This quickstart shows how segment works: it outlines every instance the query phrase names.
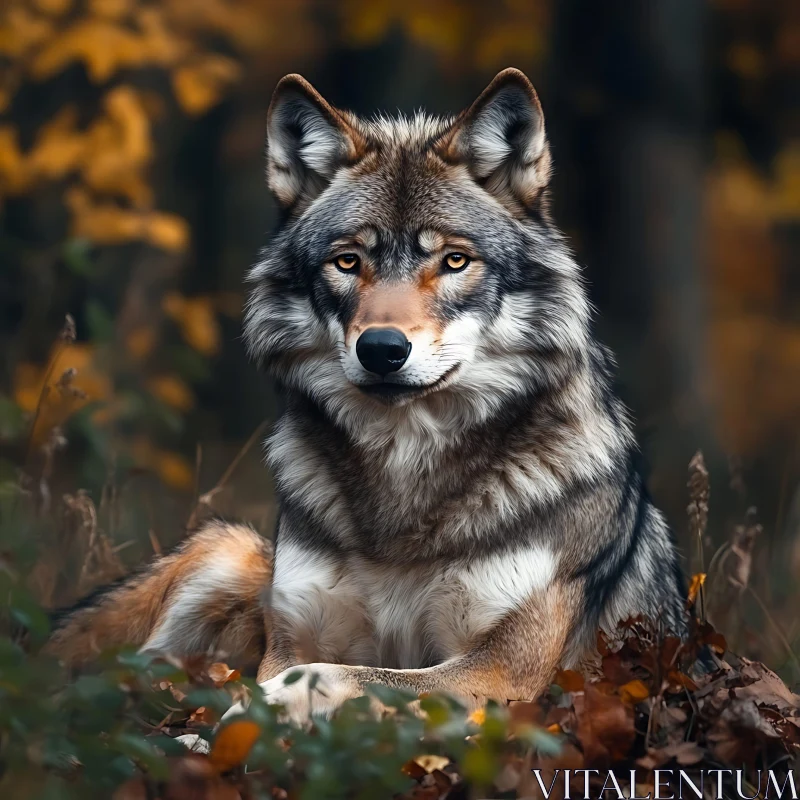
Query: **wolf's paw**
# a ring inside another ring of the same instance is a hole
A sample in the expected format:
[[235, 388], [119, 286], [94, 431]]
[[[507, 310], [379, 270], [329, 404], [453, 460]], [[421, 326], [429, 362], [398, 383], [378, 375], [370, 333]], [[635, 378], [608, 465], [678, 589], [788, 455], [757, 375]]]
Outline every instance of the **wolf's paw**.
[[340, 665], [319, 663], [290, 668], [260, 685], [263, 691], [267, 703], [282, 706], [287, 717], [294, 722], [301, 723], [308, 721], [312, 717], [330, 717], [337, 708], [348, 699], [358, 696], [361, 692], [357, 683], [348, 672], [347, 668]]

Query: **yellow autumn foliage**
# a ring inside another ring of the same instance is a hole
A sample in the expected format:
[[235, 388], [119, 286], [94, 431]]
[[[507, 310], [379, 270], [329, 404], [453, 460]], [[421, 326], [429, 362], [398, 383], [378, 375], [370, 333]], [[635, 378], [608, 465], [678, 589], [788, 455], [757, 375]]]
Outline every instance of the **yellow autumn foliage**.
[[112, 20], [119, 20], [124, 18], [131, 11], [135, 4], [134, 0], [88, 0], [88, 8], [90, 12], [100, 17]]
[[119, 26], [111, 19], [92, 17], [79, 19], [59, 35], [52, 38], [31, 61], [31, 75], [38, 80], [44, 80], [61, 71], [75, 61], [83, 62], [91, 80], [97, 83], [104, 83], [121, 69], [153, 65], [167, 67], [176, 62], [187, 49], [187, 45], [179, 40], [164, 37], [159, 12], [155, 9], [149, 9], [147, 13], [138, 15], [139, 30]]
[[160, 479], [171, 488], [184, 491], [192, 487], [194, 479], [194, 470], [190, 462], [183, 456], [175, 452], [160, 450], [156, 454], [153, 466]]
[[78, 188], [74, 188], [67, 193], [66, 202], [72, 213], [72, 235], [85, 238], [96, 244], [112, 245], [134, 240], [142, 240], [168, 251], [181, 251], [187, 246], [190, 234], [187, 223], [179, 216], [162, 212], [151, 212], [126, 209], [114, 203], [94, 203], [86, 192]]
[[[149, 122], [138, 93], [129, 86], [119, 86], [107, 94], [104, 100], [104, 114], [83, 132], [77, 128], [77, 108], [66, 106], [40, 129], [32, 147], [26, 154], [21, 152], [15, 131], [9, 127], [0, 128], [0, 184], [8, 193], [15, 194], [30, 190], [39, 181], [60, 179], [73, 172], [79, 174], [86, 186], [92, 190], [124, 198], [140, 209], [152, 206], [152, 192], [142, 173], [153, 157]], [[69, 206], [70, 191], [85, 194], [82, 189], [74, 187], [64, 195]]]
[[525, 62], [542, 53], [549, 24], [549, 3], [526, 0], [507, 0], [494, 4], [490, 19], [480, 4], [449, 0], [432, 3], [426, 0], [344, 0], [339, 6], [347, 40], [354, 46], [371, 46], [385, 38], [393, 28], [404, 30], [410, 38], [443, 57], [462, 57], [482, 69], [496, 68], [521, 59]]
[[[85, 394], [85, 398], [77, 398], [73, 406], [78, 406], [90, 401], [105, 400], [110, 396], [112, 388], [110, 380], [106, 374], [96, 368], [94, 362], [94, 348], [87, 344], [75, 343], [60, 347], [49, 365], [50, 376], [47, 381], [48, 388], [52, 388], [63, 374], [69, 369], [77, 370], [71, 385]], [[17, 404], [24, 412], [31, 412], [35, 410], [44, 389], [48, 366], [24, 362], [17, 365], [14, 381], [14, 397]]]
[[151, 394], [166, 404], [180, 411], [187, 411], [194, 406], [194, 397], [193, 393], [187, 384], [179, 378], [173, 375], [160, 375], [150, 379], [146, 385]]
[[129, 86], [119, 86], [107, 94], [104, 101], [105, 116], [97, 120], [88, 130], [85, 139], [85, 156], [82, 162], [82, 176], [87, 186], [95, 191], [127, 198], [137, 208], [152, 206], [153, 193], [143, 174], [153, 155], [153, 146], [150, 135], [150, 124], [138, 93]]
[[27, 166], [23, 155], [20, 149], [17, 131], [9, 126], [0, 126], [0, 190], [8, 194], [13, 194], [23, 191], [27, 184]]
[[163, 303], [164, 311], [177, 323], [186, 342], [201, 354], [208, 356], [215, 355], [219, 350], [221, 342], [221, 333], [213, 300], [209, 297], [186, 298], [176, 293], [171, 293], [165, 296]]
[[33, 4], [37, 9], [43, 13], [52, 15], [59, 16], [69, 11], [72, 6], [72, 0], [34, 0]]
[[10, 7], [0, 25], [0, 54], [13, 58], [20, 58], [53, 35], [55, 30], [51, 21], [45, 18], [38, 17], [24, 7]]
[[151, 327], [142, 325], [136, 327], [129, 331], [125, 337], [124, 343], [125, 349], [133, 359], [140, 360], [145, 358], [154, 350], [157, 340], [156, 331]]
[[33, 443], [38, 444], [53, 428], [64, 424], [71, 415], [88, 403], [109, 400], [114, 392], [111, 378], [96, 366], [94, 349], [90, 344], [57, 344], [47, 364], [22, 362], [15, 366], [13, 378], [14, 399], [19, 408], [31, 415], [36, 414], [36, 425], [30, 436]]
[[138, 467], [154, 472], [165, 484], [174, 489], [182, 491], [190, 489], [194, 482], [194, 470], [192, 465], [185, 457], [178, 453], [157, 447], [149, 438], [138, 436], [130, 442], [129, 451]]
[[728, 137], [722, 137], [718, 162], [708, 175], [707, 206], [710, 245], [709, 262], [711, 279], [709, 285], [711, 318], [708, 335], [710, 373], [704, 391], [716, 412], [714, 422], [721, 441], [733, 452], [748, 454], [757, 451], [761, 443], [795, 420], [800, 402], [800, 382], [791, 378], [800, 374], [800, 327], [776, 313], [782, 302], [783, 287], [778, 266], [781, 256], [773, 228], [800, 218], [800, 151], [791, 144], [778, 155], [773, 176], [764, 175], [745, 159], [742, 148]]
[[213, 106], [219, 101], [227, 87], [240, 76], [241, 67], [232, 59], [217, 55], [208, 55], [199, 60], [176, 69], [173, 74], [173, 86], [176, 97], [186, 113], [196, 115], [203, 113]]

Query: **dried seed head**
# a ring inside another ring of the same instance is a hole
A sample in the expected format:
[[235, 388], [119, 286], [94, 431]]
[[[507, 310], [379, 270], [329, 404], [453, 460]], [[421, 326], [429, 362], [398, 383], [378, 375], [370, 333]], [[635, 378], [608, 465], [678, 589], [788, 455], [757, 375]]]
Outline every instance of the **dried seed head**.
[[88, 398], [85, 391], [73, 385], [73, 381], [79, 372], [75, 367], [70, 367], [64, 371], [55, 384], [55, 386], [63, 396], [68, 395], [82, 400]]
[[72, 382], [77, 375], [77, 369], [73, 367], [68, 367], [61, 375], [56, 382], [56, 386], [60, 389], [64, 390], [69, 388]]
[[64, 325], [59, 335], [59, 340], [71, 343], [76, 340], [76, 326], [73, 318], [69, 313], [65, 317]]
[[690, 528], [692, 536], [702, 539], [706, 530], [708, 518], [710, 491], [709, 474], [705, 464], [702, 452], [698, 451], [689, 462], [689, 477], [688, 484], [690, 502], [687, 508]]

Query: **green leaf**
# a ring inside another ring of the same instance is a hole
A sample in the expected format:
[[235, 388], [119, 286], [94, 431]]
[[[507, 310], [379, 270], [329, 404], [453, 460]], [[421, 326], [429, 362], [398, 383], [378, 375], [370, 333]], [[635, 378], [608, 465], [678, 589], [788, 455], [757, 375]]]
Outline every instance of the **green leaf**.
[[208, 363], [203, 357], [186, 345], [176, 345], [168, 349], [168, 357], [175, 370], [180, 373], [183, 377], [191, 382], [202, 382], [208, 380], [212, 374]]
[[300, 681], [304, 674], [304, 671], [300, 670], [295, 670], [287, 675], [284, 679], [284, 686], [289, 686]]
[[531, 726], [518, 731], [517, 738], [527, 741], [537, 750], [539, 754], [549, 757], [558, 755], [562, 752], [564, 739], [541, 728], [536, 726]]
[[497, 772], [498, 764], [496, 756], [486, 747], [478, 746], [466, 752], [461, 763], [462, 773], [469, 779], [481, 785], [487, 785], [492, 782]]
[[86, 320], [90, 336], [92, 340], [98, 343], [106, 343], [112, 341], [114, 337], [115, 328], [115, 324], [113, 319], [109, 313], [99, 301], [90, 299], [86, 302], [85, 309]]
[[95, 274], [95, 266], [90, 257], [91, 243], [89, 240], [82, 238], [72, 238], [65, 243], [62, 250], [62, 257], [67, 268], [75, 274], [84, 277], [93, 277]]
[[12, 399], [6, 396], [0, 394], [0, 439], [12, 440], [17, 438], [24, 432], [26, 425], [25, 415]]
[[158, 751], [152, 742], [139, 735], [131, 733], [120, 733], [115, 736], [113, 742], [117, 749], [134, 760], [142, 762], [155, 777], [164, 779], [168, 776], [168, 767], [164, 755]]
[[384, 705], [391, 708], [400, 709], [406, 708], [409, 704], [417, 699], [417, 695], [411, 692], [389, 687], [381, 684], [369, 684], [366, 688], [367, 692], [375, 697]]

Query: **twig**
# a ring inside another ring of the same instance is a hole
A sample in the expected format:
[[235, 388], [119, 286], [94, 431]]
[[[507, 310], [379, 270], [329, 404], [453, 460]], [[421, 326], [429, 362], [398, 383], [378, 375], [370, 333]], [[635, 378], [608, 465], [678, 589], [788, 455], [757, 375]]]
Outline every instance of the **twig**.
[[210, 504], [210, 500], [224, 488], [242, 459], [263, 433], [269, 424], [268, 420], [265, 420], [260, 423], [247, 440], [237, 454], [216, 484], [212, 489], [200, 496], [195, 504], [187, 523], [187, 527], [190, 531], [197, 522], [198, 512], [201, 506]]
[[258, 438], [261, 436], [268, 426], [269, 420], [264, 420], [257, 427], [245, 443], [218, 482], [215, 488], [218, 490], [224, 487], [238, 465], [242, 459], [251, 448]]

